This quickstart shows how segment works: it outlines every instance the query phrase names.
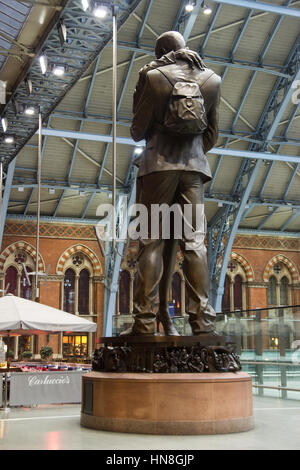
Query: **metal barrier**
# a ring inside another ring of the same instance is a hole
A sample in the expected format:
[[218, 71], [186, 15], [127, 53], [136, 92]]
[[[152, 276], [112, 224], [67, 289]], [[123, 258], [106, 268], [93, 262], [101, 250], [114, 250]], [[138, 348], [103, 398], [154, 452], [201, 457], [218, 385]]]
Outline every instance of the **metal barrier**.
[[7, 410], [8, 406], [9, 385], [8, 378], [8, 373], [6, 372], [4, 373], [0, 373], [1, 384], [0, 389], [0, 408], [3, 410]]
[[82, 397], [82, 388], [81, 384], [82, 380], [82, 375], [88, 373], [85, 371], [76, 371], [52, 372], [11, 372], [8, 383], [10, 388], [3, 389], [3, 396], [2, 403], [4, 408], [16, 406], [29, 406], [43, 404], [54, 404], [81, 403]]
[[[279, 362], [269, 361], [242, 361], [243, 370], [248, 372], [253, 378], [253, 387], [257, 389], [259, 396], [264, 396], [264, 390], [276, 390], [281, 392], [281, 399], [288, 399], [288, 392], [300, 392], [300, 387], [289, 386], [287, 382], [292, 380], [300, 385], [300, 363], [296, 364], [291, 362], [277, 361]], [[276, 380], [280, 381], [280, 385], [275, 384]], [[254, 366], [254, 370], [250, 367], [246, 366]], [[300, 400], [300, 395], [296, 397]], [[272, 382], [267, 384], [267, 381]]]

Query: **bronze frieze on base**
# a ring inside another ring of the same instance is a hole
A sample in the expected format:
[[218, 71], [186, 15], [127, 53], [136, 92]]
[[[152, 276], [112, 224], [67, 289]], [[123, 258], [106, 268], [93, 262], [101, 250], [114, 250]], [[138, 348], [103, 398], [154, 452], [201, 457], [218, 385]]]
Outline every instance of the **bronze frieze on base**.
[[241, 370], [240, 358], [234, 353], [235, 347], [232, 338], [223, 336], [214, 336], [207, 334], [197, 336], [149, 336], [109, 337], [99, 339], [103, 346], [94, 351], [92, 365], [93, 371], [110, 372], [132, 372], [165, 373], [194, 373], [217, 372], [236, 372]]

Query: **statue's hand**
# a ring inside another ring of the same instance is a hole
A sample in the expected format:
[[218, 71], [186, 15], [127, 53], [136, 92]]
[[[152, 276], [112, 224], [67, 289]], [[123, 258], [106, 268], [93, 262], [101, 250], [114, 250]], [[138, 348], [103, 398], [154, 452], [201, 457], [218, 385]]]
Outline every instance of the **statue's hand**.
[[203, 69], [203, 64], [202, 60], [198, 54], [197, 52], [187, 49], [189, 48], [183, 48], [185, 49], [180, 49], [175, 52], [175, 55], [176, 59], [183, 60], [187, 61], [193, 70], [196, 65], [199, 69]]

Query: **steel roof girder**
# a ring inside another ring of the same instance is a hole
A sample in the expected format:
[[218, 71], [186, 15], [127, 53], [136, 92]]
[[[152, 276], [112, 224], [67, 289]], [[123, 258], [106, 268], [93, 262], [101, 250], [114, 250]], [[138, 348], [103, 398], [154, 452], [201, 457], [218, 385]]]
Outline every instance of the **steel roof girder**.
[[278, 15], [291, 16], [296, 18], [300, 18], [300, 10], [286, 7], [280, 5], [276, 5], [269, 3], [257, 2], [253, 0], [210, 0], [216, 3], [219, 3], [234, 6], [253, 9], [276, 14]]
[[[218, 312], [221, 308], [222, 294], [226, 273], [227, 266], [235, 235], [238, 229], [240, 221], [241, 221], [254, 183], [261, 166], [262, 161], [258, 159], [254, 165], [249, 161], [242, 164], [239, 175], [237, 179], [236, 188], [240, 188], [241, 192], [241, 196], [240, 203], [238, 208], [231, 207], [231, 214], [234, 218], [229, 235], [226, 240], [226, 247], [224, 242], [219, 240], [219, 244], [213, 247], [216, 251], [215, 258], [217, 261], [222, 254], [222, 261], [220, 269], [215, 264], [211, 277], [211, 282], [212, 290], [211, 295], [213, 304]], [[265, 110], [261, 116], [257, 130], [258, 134], [264, 128], [273, 106], [274, 100], [278, 95], [279, 90], [282, 89], [283, 82], [283, 78], [278, 78], [275, 86], [268, 100]], [[281, 118], [289, 102], [286, 95], [291, 96], [292, 84], [289, 79], [289, 87], [286, 94], [283, 98], [278, 112]], [[297, 56], [299, 36], [288, 57], [287, 66], [295, 66], [295, 56]], [[272, 140], [279, 123], [276, 115], [274, 120], [266, 133], [267, 140]], [[244, 189], [243, 185], [243, 176], [248, 173], [249, 176], [248, 183]], [[228, 223], [228, 218], [224, 218], [220, 213], [220, 220], [223, 227]], [[253, 150], [257, 147], [252, 143], [249, 150]], [[299, 73], [296, 69], [295, 76]], [[208, 240], [213, 241], [212, 236]], [[211, 246], [210, 252], [214, 251]]]
[[5, 182], [4, 187], [3, 196], [1, 195], [2, 199], [1, 208], [0, 233], [0, 247], [1, 249], [6, 217], [8, 206], [10, 195], [13, 179], [16, 162], [15, 158], [8, 166], [8, 168], [6, 174]]
[[[238, 60], [236, 58], [233, 62], [229, 57], [216, 57], [208, 54], [204, 54], [203, 58], [207, 64], [212, 64], [219, 65], [227, 67], [250, 70], [271, 74], [276, 76], [280, 76], [284, 78], [288, 78], [291, 76], [289, 74], [284, 72], [284, 67], [278, 65], [270, 64], [262, 64], [259, 62], [254, 62]], [[135, 52], [134, 51], [148, 55], [154, 56], [155, 55], [152, 49], [147, 49], [138, 47], [133, 43], [126, 43], [118, 42], [118, 48]], [[112, 47], [109, 44], [108, 47]]]
[[[43, 93], [39, 90], [38, 97], [39, 102], [44, 104], [40, 111], [44, 120], [47, 116], [48, 117], [60, 100], [64, 97], [66, 93], [78, 80], [80, 75], [77, 73], [73, 73], [65, 88], [61, 87], [61, 95], [57, 98], [49, 99], [47, 103], [43, 100]], [[96, 56], [96, 53], [101, 51], [102, 49], [110, 39], [111, 35], [102, 35], [98, 24], [94, 23], [95, 31], [99, 39], [98, 47], [95, 48], [92, 54], [87, 54], [84, 63], [79, 61], [80, 70], [82, 71], [87, 69]], [[4, 165], [7, 165], [17, 154], [32, 136], [36, 130], [38, 126], [34, 125], [28, 134], [27, 139], [23, 139], [23, 142], [19, 139], [16, 145], [5, 149], [1, 149], [0, 156], [4, 156], [5, 160]], [[75, 2], [75, 0], [70, 0], [64, 10], [64, 15], [68, 16], [68, 12], [71, 12], [72, 19], [84, 16], [84, 13], [79, 2]], [[122, 8], [118, 17], [118, 26], [122, 25], [129, 15], [138, 5], [143, 0], [133, 0], [126, 8]], [[44, 45], [46, 51], [48, 42], [52, 46], [57, 42], [59, 51], [61, 50], [61, 46], [58, 42], [58, 37], [56, 29], [55, 27], [50, 33]], [[40, 73], [39, 74], [37, 57], [34, 64], [29, 71], [29, 74], [35, 68], [37, 79], [44, 81], [44, 76]], [[19, 124], [22, 126], [23, 117], [20, 117]], [[11, 103], [8, 103], [7, 108], [11, 107]], [[65, 82], [61, 81], [58, 83], [62, 84]], [[72, 69], [72, 65], [70, 62], [70, 66]]]
[[195, 5], [193, 10], [189, 15], [186, 22], [185, 23], [184, 29], [182, 32], [183, 38], [184, 36], [185, 41], [187, 41], [191, 33], [202, 6], [200, 0], [198, 0]]
[[136, 196], [136, 179], [134, 179], [130, 194], [129, 192], [128, 210], [126, 214], [126, 220], [122, 227], [121, 237], [124, 241], [118, 241], [114, 252], [110, 242], [106, 242], [106, 250], [105, 263], [108, 268], [106, 271], [105, 296], [104, 305], [104, 336], [112, 336], [112, 320], [115, 310], [116, 300], [116, 296], [118, 288], [118, 282], [122, 258], [125, 245], [125, 241], [127, 238], [127, 232], [129, 221], [129, 215], [128, 215], [130, 207], [134, 204]]
[[260, 224], [258, 225], [257, 229], [260, 230], [261, 230], [261, 229], [271, 218], [275, 213], [276, 212], [278, 208], [277, 207], [273, 208], [269, 215], [268, 216], [264, 218]]
[[281, 232], [285, 232], [284, 231], [288, 226], [289, 225], [300, 215], [300, 209], [294, 213], [282, 226], [280, 229]]
[[220, 3], [216, 8], [212, 19], [210, 23], [209, 27], [202, 42], [200, 50], [200, 55], [202, 55], [203, 54], [210, 36], [211, 32], [213, 29], [218, 17], [221, 10], [222, 6]]
[[[268, 152], [259, 152], [250, 150], [234, 149], [228, 149], [220, 147], [215, 147], [207, 153], [212, 154], [221, 155], [233, 157], [248, 158], [255, 160], [260, 160], [273, 161], [271, 160], [295, 163], [300, 162], [300, 156], [288, 155], [284, 155]], [[111, 143], [112, 141], [112, 136], [110, 135], [95, 134], [83, 132], [54, 129], [50, 129], [42, 128], [42, 135], [65, 138], [78, 139], [102, 142]], [[136, 142], [129, 137], [117, 137], [117, 143], [132, 146], [136, 146]], [[141, 140], [138, 144], [142, 146], [146, 143]]]
[[[130, 60], [128, 66], [125, 76], [125, 80], [123, 82], [122, 88], [119, 96], [117, 105], [116, 110], [117, 115], [118, 115], [125, 93], [126, 88], [128, 83], [133, 66], [136, 54], [134, 51]], [[145, 14], [144, 19], [138, 33], [137, 42], [138, 43], [140, 38], [141, 38], [144, 30], [147, 19], [150, 13], [151, 8], [154, 0], [149, 0], [146, 10]], [[97, 185], [100, 186], [100, 184], [103, 172], [109, 149], [109, 143], [107, 143], [105, 148], [98, 175], [97, 181]], [[112, 137], [112, 126], [111, 128], [110, 136]]]

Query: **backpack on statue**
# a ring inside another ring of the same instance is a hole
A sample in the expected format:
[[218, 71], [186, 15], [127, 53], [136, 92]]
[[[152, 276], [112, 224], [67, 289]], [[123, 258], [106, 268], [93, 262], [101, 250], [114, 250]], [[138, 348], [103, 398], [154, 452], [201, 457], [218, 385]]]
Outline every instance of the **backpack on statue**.
[[166, 77], [173, 87], [168, 103], [164, 118], [164, 121], [163, 125], [164, 131], [180, 135], [195, 135], [202, 134], [207, 127], [207, 118], [204, 103], [204, 99], [199, 86], [195, 81], [176, 81], [161, 68], [157, 69]]

